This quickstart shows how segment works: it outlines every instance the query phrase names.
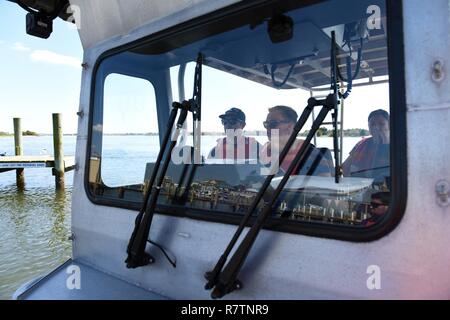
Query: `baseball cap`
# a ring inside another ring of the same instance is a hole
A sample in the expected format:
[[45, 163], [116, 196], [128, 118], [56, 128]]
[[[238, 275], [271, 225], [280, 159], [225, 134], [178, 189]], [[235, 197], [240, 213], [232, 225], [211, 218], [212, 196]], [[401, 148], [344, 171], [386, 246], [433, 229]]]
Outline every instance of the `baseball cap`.
[[373, 111], [369, 114], [368, 119], [369, 122], [371, 118], [376, 116], [380, 116], [384, 117], [388, 122], [389, 120], [389, 113], [387, 111], [380, 109]]
[[226, 113], [221, 115], [218, 117], [222, 119], [229, 118], [227, 119], [231, 118], [235, 119], [240, 120], [243, 122], [245, 122], [246, 118], [245, 113], [241, 110], [237, 108], [232, 108], [224, 112]]

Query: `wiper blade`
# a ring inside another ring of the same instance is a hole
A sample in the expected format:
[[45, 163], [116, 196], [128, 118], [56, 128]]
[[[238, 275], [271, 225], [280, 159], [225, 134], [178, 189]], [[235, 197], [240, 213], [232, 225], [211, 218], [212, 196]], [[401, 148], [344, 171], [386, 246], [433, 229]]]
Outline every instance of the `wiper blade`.
[[[242, 287], [242, 283], [236, 278], [260, 231], [271, 214], [276, 201], [281, 193], [289, 178], [305, 155], [309, 147], [310, 142], [330, 111], [333, 110], [336, 100], [335, 96], [331, 94], [324, 100], [318, 101], [314, 99], [318, 104], [323, 106], [318, 116], [314, 122], [308, 134], [299, 151], [289, 166], [282, 179], [276, 188], [270, 200], [266, 203], [262, 212], [257, 217], [254, 224], [250, 229], [229, 262], [225, 267], [221, 273], [219, 269], [218, 274], [210, 274], [211, 279], [207, 286], [212, 282], [215, 286], [211, 295], [212, 299], [220, 298], [232, 291]], [[227, 255], [231, 250], [230, 245], [235, 243], [240, 234], [236, 232], [225, 253], [221, 257], [216, 267], [218, 268], [219, 263], [223, 265], [226, 261]], [[249, 211], [243, 220], [248, 218], [254, 212]], [[241, 221], [238, 231], [242, 230], [244, 225]], [[255, 202], [252, 205], [253, 211], [256, 207]], [[292, 141], [290, 145], [286, 145], [282, 152], [284, 152], [287, 146], [292, 145]], [[269, 175], [265, 182], [271, 180]], [[211, 277], [215, 275], [215, 280]]]
[[[337, 101], [339, 93], [338, 82], [338, 75], [339, 71], [337, 63], [337, 46], [335, 38], [335, 33], [333, 30], [331, 33], [331, 44], [330, 61], [331, 89], [333, 92], [333, 96], [335, 100], [332, 116], [333, 132], [333, 147], [335, 162], [335, 182], [339, 184], [340, 178], [342, 175], [342, 169], [340, 163], [340, 154], [341, 150], [338, 141], [338, 105]], [[349, 90], [344, 98], [344, 99], [349, 95]], [[342, 129], [342, 123], [341, 126]]]
[[[192, 105], [193, 135], [193, 145], [190, 149], [191, 163], [186, 163], [183, 168], [178, 185], [175, 191], [173, 202], [179, 205], [183, 205], [186, 203], [193, 180], [195, 176], [198, 165], [204, 163], [201, 154], [201, 104], [202, 90], [201, 92], [202, 84], [202, 70], [203, 58], [202, 54], [199, 54], [194, 76], [194, 82], [193, 97], [191, 100]], [[180, 196], [180, 190], [184, 190]]]

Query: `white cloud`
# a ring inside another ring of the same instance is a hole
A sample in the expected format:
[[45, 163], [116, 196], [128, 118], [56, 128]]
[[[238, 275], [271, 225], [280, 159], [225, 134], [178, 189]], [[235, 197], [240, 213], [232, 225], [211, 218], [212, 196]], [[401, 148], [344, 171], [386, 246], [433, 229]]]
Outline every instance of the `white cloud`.
[[12, 49], [16, 51], [21, 51], [25, 52], [26, 51], [30, 51], [31, 49], [20, 42], [15, 42], [12, 48]]
[[59, 54], [51, 51], [43, 50], [34, 50], [30, 55], [31, 60], [35, 62], [43, 62], [52, 64], [69, 66], [77, 68], [81, 68], [81, 61], [78, 59], [74, 57]]
[[[75, 57], [63, 55], [51, 51], [45, 50], [33, 50], [20, 42], [15, 42], [11, 48], [16, 51], [27, 52], [32, 52], [28, 55], [33, 62], [41, 62], [58, 65], [63, 65], [77, 68], [81, 68], [81, 61]], [[4, 44], [4, 41], [0, 40], [0, 45]]]

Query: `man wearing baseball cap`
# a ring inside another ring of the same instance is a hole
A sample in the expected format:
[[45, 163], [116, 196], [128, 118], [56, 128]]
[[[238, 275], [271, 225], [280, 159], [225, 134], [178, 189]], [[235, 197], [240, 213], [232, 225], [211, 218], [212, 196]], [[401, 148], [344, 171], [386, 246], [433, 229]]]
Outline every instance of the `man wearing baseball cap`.
[[223, 159], [246, 160], [252, 159], [257, 160], [259, 156], [260, 144], [253, 138], [244, 136], [243, 130], [246, 125], [246, 117], [244, 112], [238, 108], [231, 108], [218, 117], [220, 118], [226, 134], [226, 137], [217, 140], [217, 144], [210, 152], [208, 158], [213, 159]]

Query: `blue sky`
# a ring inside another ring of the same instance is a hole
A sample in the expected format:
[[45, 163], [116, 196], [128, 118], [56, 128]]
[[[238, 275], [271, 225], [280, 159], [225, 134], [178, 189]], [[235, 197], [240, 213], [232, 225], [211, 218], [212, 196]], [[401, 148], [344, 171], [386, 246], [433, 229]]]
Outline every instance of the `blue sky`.
[[[63, 133], [76, 133], [81, 77], [81, 63], [83, 51], [76, 28], [58, 18], [54, 23], [54, 30], [50, 38], [45, 40], [27, 35], [25, 31], [25, 20], [26, 12], [15, 4], [4, 0], [0, 0], [0, 131], [13, 132], [13, 117], [22, 117], [22, 129], [45, 133], [52, 133], [52, 113], [63, 113]], [[300, 114], [309, 96], [309, 92], [300, 89], [279, 91], [205, 67], [204, 77], [215, 81], [204, 81], [203, 96], [204, 109], [202, 126], [204, 131], [219, 131], [223, 130], [218, 116], [231, 107], [240, 107], [247, 115], [247, 130], [263, 129], [262, 124], [266, 117], [268, 108], [280, 104], [291, 106]], [[156, 132], [156, 115], [152, 109], [147, 116], [143, 117], [142, 107], [155, 109], [152, 88], [146, 92], [133, 81], [115, 79], [111, 85], [106, 102], [105, 111], [105, 129], [108, 133], [137, 132]], [[345, 128], [367, 128], [367, 116], [372, 110], [380, 108], [388, 110], [388, 84], [354, 88], [351, 97], [345, 101]], [[186, 89], [187, 99], [192, 93], [193, 64], [186, 74]], [[173, 81], [174, 99], [178, 98], [176, 87], [176, 73], [172, 71]], [[236, 92], [245, 92], [245, 94], [231, 94]], [[126, 111], [123, 107], [125, 100], [127, 105]]]
[[83, 51], [77, 31], [73, 26], [59, 19], [54, 22], [54, 30], [49, 39], [45, 40], [27, 35], [25, 29], [25, 20], [26, 12], [15, 4], [4, 0], [0, 0], [0, 131], [13, 132], [13, 117], [21, 117], [23, 130], [30, 130], [45, 133], [52, 133], [52, 113], [58, 112], [63, 114], [63, 133], [76, 133], [77, 118], [76, 113], [78, 109], [81, 74], [81, 63]]

